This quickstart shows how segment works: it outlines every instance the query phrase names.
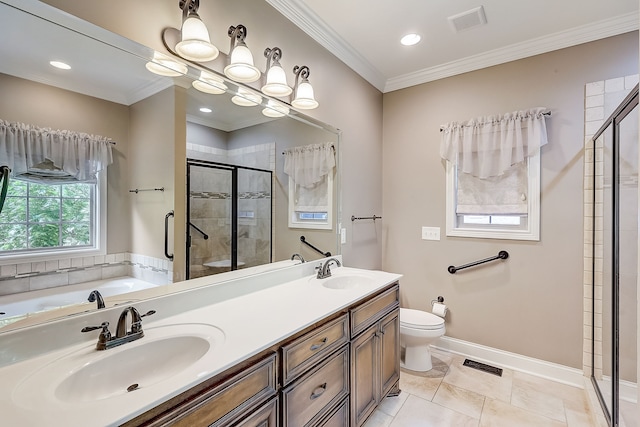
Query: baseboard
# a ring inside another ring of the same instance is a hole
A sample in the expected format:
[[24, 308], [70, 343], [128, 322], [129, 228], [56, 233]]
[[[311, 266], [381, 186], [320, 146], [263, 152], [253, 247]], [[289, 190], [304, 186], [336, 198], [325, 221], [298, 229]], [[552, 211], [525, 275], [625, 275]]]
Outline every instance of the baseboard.
[[582, 370], [537, 359], [465, 341], [444, 336], [436, 341], [432, 346], [435, 348], [469, 357], [481, 362], [526, 373], [584, 389], [584, 376]]

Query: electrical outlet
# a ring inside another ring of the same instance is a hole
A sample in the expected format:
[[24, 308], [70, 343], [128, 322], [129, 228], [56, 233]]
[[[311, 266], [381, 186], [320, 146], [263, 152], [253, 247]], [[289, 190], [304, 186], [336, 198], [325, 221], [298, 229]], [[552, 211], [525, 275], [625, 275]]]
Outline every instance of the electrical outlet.
[[440, 240], [440, 228], [438, 227], [424, 227], [423, 225], [422, 230], [422, 239], [425, 240]]

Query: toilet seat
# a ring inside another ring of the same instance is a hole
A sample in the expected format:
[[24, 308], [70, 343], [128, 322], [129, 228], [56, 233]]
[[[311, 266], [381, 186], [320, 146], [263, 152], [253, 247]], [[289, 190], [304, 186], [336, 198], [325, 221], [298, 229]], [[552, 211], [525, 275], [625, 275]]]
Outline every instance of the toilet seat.
[[400, 308], [400, 322], [401, 326], [414, 329], [427, 330], [434, 330], [444, 328], [444, 319], [434, 314], [424, 311], [404, 308]]

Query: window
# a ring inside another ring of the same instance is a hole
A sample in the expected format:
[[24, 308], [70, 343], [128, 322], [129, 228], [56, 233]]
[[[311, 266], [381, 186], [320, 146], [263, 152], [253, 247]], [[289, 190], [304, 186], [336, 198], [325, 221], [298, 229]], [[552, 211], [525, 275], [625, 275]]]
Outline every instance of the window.
[[539, 240], [540, 156], [539, 152], [529, 157], [521, 164], [515, 166], [502, 176], [483, 180], [460, 172], [456, 164], [447, 161], [447, 187], [446, 191], [447, 205], [446, 230], [448, 236], [524, 240]]
[[30, 182], [12, 179], [9, 184], [6, 202], [0, 216], [0, 235], [4, 237], [0, 241], [0, 256], [3, 260], [27, 257], [31, 260], [41, 258], [60, 258], [60, 254], [79, 255], [94, 255], [105, 252], [99, 246], [104, 242], [105, 232], [104, 227], [106, 191], [104, 181], [106, 181], [105, 173], [100, 173], [98, 183], [51, 184], [44, 182]]
[[311, 189], [307, 189], [298, 185], [291, 179], [289, 179], [289, 228], [332, 229], [333, 183], [333, 173], [326, 174], [323, 180]]

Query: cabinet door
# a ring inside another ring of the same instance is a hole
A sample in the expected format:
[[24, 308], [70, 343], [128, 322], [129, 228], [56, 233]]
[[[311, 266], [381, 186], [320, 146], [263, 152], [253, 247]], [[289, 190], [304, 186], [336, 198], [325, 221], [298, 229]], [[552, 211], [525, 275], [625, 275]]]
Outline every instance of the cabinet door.
[[399, 311], [396, 310], [383, 318], [380, 324], [381, 356], [380, 370], [381, 376], [381, 398], [387, 395], [387, 394], [399, 380], [400, 370], [400, 356], [399, 333]]
[[353, 426], [359, 426], [369, 415], [375, 408], [378, 402], [380, 393], [379, 376], [379, 349], [378, 324], [374, 324], [351, 343], [351, 386], [351, 417]]

